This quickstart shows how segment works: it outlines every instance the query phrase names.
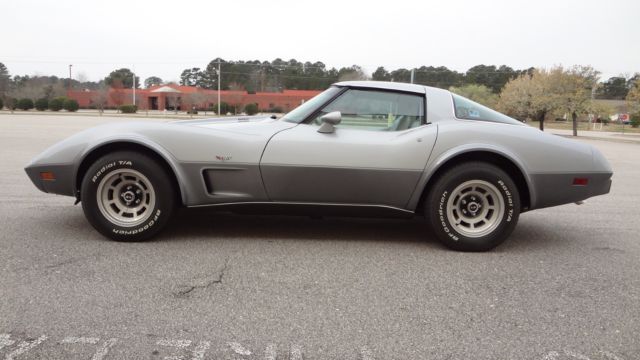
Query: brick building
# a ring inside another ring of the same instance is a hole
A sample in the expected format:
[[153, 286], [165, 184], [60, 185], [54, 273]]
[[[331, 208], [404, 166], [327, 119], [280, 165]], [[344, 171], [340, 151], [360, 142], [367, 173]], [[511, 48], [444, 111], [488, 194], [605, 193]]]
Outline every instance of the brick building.
[[[182, 86], [174, 84], [169, 84], [135, 90], [136, 104], [140, 110], [172, 110], [176, 108], [184, 111], [192, 108], [201, 109], [217, 107], [218, 90], [211, 90], [188, 86]], [[260, 110], [266, 110], [278, 108], [286, 112], [296, 107], [305, 101], [317, 95], [321, 91], [313, 90], [286, 90], [276, 93], [264, 92], [250, 93], [243, 91], [222, 90], [220, 94], [221, 101], [240, 110], [246, 105], [252, 103], [257, 104]], [[115, 108], [121, 105], [132, 104], [133, 100], [133, 89], [120, 89], [110, 88], [106, 93], [97, 90], [69, 91], [68, 97], [76, 100], [82, 108], [96, 107], [102, 101], [107, 108]]]

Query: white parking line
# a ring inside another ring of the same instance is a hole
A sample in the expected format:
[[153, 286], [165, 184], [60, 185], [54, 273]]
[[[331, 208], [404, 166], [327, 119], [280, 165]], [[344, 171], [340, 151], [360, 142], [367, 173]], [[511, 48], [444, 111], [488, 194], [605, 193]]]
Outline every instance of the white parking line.
[[583, 360], [590, 360], [590, 358], [584, 355], [578, 353], [572, 352], [574, 351], [565, 350], [565, 354], [568, 356], [570, 356], [576, 359]]
[[199, 342], [192, 354], [193, 355], [192, 360], [199, 360], [203, 359], [206, 352], [210, 347], [210, 342], [206, 341], [202, 341], [200, 342]]
[[15, 342], [14, 340], [10, 340], [10, 334], [0, 334], [0, 350], [7, 346], [10, 346], [14, 344]]
[[[189, 347], [193, 341], [189, 340], [161, 339], [156, 342], [156, 345], [163, 346], [172, 347], [182, 349]], [[168, 356], [164, 357], [164, 360], [184, 360], [183, 356], [172, 355], [174, 356]]]
[[277, 356], [277, 348], [275, 344], [268, 344], [265, 350], [265, 360], [276, 360]]
[[290, 348], [290, 360], [302, 360], [303, 358], [302, 354], [302, 350], [301, 346], [293, 344]]
[[601, 351], [602, 354], [608, 358], [612, 360], [623, 360], [622, 358], [608, 351]]
[[43, 335], [38, 338], [32, 341], [24, 341], [19, 344], [17, 349], [10, 353], [5, 357], [5, 360], [11, 360], [20, 355], [23, 354], [32, 349], [47, 339], [47, 336]]
[[252, 354], [253, 353], [249, 350], [245, 348], [240, 344], [236, 342], [229, 342], [228, 345], [236, 354], [243, 355], [247, 356]]
[[[207, 352], [211, 347], [211, 341], [200, 341], [196, 342], [184, 339], [160, 339], [155, 342], [156, 345], [170, 347], [184, 351], [182, 355], [166, 356], [164, 360], [185, 360], [190, 352], [189, 360], [204, 360]], [[5, 351], [12, 351], [5, 356], [3, 360], [11, 360], [30, 351], [48, 339], [47, 335], [42, 335], [36, 339], [31, 338], [27, 340], [11, 339], [12, 335], [7, 333], [0, 333], [0, 350], [9, 348]], [[61, 344], [99, 345], [91, 360], [104, 360], [113, 346], [118, 342], [118, 338], [110, 338], [104, 341], [96, 337], [74, 336], [68, 336], [51, 345]], [[571, 350], [548, 351], [541, 360], [556, 360], [570, 358], [577, 360], [592, 360], [587, 356]], [[290, 360], [303, 360], [303, 347], [292, 343], [289, 347], [289, 354], [280, 359], [288, 358]], [[238, 342], [226, 342], [227, 346], [237, 355], [250, 356], [254, 353]], [[263, 353], [265, 360], [277, 360], [278, 344], [268, 343]], [[375, 360], [372, 351], [366, 346], [361, 346], [359, 350], [358, 360]], [[609, 351], [602, 350], [598, 353], [606, 360], [626, 360], [621, 357]], [[8, 347], [15, 346], [12, 350]], [[30, 356], [21, 356], [25, 358]]]
[[102, 360], [108, 353], [110, 348], [117, 342], [117, 338], [111, 338], [107, 340], [103, 343], [103, 344], [96, 352], [92, 357], [91, 360]]
[[191, 340], [178, 340], [166, 339], [162, 339], [157, 341], [156, 345], [172, 347], [180, 348], [184, 348], [188, 347], [191, 343]]
[[99, 338], [89, 337], [66, 337], [60, 342], [62, 343], [74, 344], [76, 343], [89, 344], [96, 344], [98, 343], [100, 339]]
[[368, 347], [364, 346], [362, 347], [361, 348], [361, 352], [360, 350], [361, 358], [363, 360], [374, 360], [372, 353]]

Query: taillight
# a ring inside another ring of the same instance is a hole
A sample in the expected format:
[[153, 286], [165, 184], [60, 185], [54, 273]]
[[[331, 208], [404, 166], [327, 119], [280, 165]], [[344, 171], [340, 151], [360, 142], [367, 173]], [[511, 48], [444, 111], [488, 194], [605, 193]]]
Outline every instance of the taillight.
[[571, 185], [578, 186], [584, 186], [588, 185], [588, 178], [574, 178], [573, 180], [573, 184]]

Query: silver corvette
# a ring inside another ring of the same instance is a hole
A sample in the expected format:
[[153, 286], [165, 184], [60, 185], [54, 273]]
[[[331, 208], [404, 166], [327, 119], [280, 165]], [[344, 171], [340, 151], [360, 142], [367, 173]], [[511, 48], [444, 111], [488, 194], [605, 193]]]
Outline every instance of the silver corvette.
[[25, 168], [32, 182], [43, 192], [72, 196], [81, 202], [88, 221], [103, 235], [118, 241], [140, 241], [157, 234], [167, 223], [176, 207], [214, 206], [234, 211], [290, 212], [294, 214], [340, 216], [346, 215], [404, 217], [424, 216], [437, 238], [449, 248], [466, 251], [484, 251], [494, 248], [508, 237], [523, 212], [582, 200], [610, 192], [612, 169], [601, 153], [591, 146], [541, 132], [509, 117], [445, 90], [417, 85], [381, 82], [340, 82], [280, 118], [252, 117], [156, 123], [142, 122], [104, 125], [81, 132], [47, 149]]

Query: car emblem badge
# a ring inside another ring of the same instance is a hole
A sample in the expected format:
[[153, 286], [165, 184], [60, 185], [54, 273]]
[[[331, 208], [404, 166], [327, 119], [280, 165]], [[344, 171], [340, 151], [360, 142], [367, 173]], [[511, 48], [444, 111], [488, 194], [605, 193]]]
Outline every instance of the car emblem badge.
[[226, 156], [216, 155], [216, 159], [220, 161], [227, 161], [231, 159], [233, 157], [229, 156]]

